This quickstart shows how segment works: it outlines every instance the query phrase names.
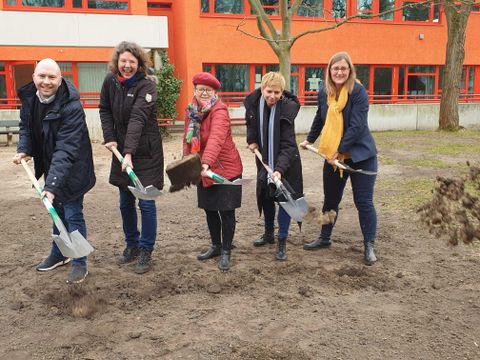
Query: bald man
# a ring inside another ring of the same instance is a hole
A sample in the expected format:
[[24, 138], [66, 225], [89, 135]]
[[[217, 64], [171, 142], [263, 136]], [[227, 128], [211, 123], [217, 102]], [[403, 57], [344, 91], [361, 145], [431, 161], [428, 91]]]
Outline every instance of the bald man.
[[[20, 164], [22, 158], [27, 161], [32, 157], [34, 161], [35, 175], [39, 179], [43, 174], [45, 182], [44, 194], [53, 204], [69, 232], [77, 230], [86, 238], [86, 226], [83, 214], [83, 197], [95, 184], [95, 179], [92, 150], [84, 113], [78, 93], [73, 84], [62, 78], [60, 68], [54, 60], [46, 58], [37, 63], [33, 76], [33, 81], [18, 90], [18, 95], [21, 101], [19, 141], [16, 154], [13, 159], [14, 164]], [[53, 240], [50, 255], [35, 268], [39, 271], [50, 271], [73, 260], [63, 256]], [[86, 257], [74, 259], [66, 283], [81, 283], [88, 274]], [[53, 234], [59, 234], [58, 229], [53, 225]]]

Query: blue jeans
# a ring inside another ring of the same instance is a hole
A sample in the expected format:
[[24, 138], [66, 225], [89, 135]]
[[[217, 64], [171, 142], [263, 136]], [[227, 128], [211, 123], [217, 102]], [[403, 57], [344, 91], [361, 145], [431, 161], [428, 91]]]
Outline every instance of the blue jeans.
[[126, 244], [130, 248], [142, 248], [150, 252], [153, 251], [155, 243], [157, 227], [156, 205], [154, 200], [147, 200], [139, 199], [138, 203], [141, 213], [141, 235], [136, 224], [138, 223], [136, 207], [136, 197], [127, 189], [119, 189], [120, 199], [120, 207]]
[[[262, 206], [264, 214], [265, 220], [265, 231], [273, 232], [274, 228], [274, 223], [276, 208], [274, 199], [264, 195], [262, 202]], [[278, 231], [278, 238], [284, 238], [288, 236], [289, 229], [291, 218], [285, 210], [279, 205], [278, 215], [277, 219], [279, 228]]]
[[[338, 168], [334, 173], [333, 167], [325, 161], [323, 169], [324, 203], [322, 211], [325, 212], [332, 210], [336, 210], [338, 218], [339, 205], [342, 199], [343, 193], [348, 177], [350, 177], [355, 205], [358, 211], [359, 220], [361, 229], [365, 243], [374, 241], [376, 237], [377, 218], [373, 200], [374, 187], [376, 176], [372, 176], [356, 173], [351, 173], [343, 172], [343, 178], [340, 177]], [[364, 170], [377, 171], [377, 157], [375, 156], [357, 163], [354, 163], [349, 159], [344, 162], [353, 168], [360, 168]], [[328, 224], [321, 227], [321, 238], [330, 238], [334, 224]]]
[[[87, 237], [86, 225], [83, 214], [83, 195], [79, 198], [72, 201], [63, 203], [59, 202], [54, 199], [54, 206], [58, 214], [65, 226], [68, 232], [72, 232], [78, 230], [82, 236]], [[56, 243], [52, 241], [51, 255], [59, 258], [63, 256]], [[87, 257], [74, 258], [71, 265], [87, 266]], [[54, 224], [53, 227], [53, 235], [59, 235], [59, 231]]]

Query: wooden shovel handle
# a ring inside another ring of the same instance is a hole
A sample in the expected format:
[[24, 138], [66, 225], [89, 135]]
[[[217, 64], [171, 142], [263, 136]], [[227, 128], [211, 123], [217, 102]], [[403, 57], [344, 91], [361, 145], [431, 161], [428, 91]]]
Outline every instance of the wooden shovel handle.
[[42, 191], [42, 189], [38, 181], [30, 168], [25, 160], [22, 157], [21, 162], [21, 163], [25, 170], [27, 174], [35, 188], [38, 194], [41, 195]]

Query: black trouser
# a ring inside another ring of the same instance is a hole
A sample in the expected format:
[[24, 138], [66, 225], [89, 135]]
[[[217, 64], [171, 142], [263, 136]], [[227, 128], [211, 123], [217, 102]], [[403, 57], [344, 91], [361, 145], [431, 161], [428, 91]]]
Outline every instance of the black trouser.
[[207, 221], [208, 226], [210, 233], [213, 246], [218, 246], [222, 245], [222, 249], [229, 251], [231, 250], [232, 243], [235, 231], [236, 222], [235, 219], [235, 210], [219, 211], [205, 210]]

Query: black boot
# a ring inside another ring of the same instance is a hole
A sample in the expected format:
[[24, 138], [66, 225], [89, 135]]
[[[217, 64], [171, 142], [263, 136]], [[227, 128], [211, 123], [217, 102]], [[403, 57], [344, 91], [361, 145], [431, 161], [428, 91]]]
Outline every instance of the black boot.
[[374, 242], [372, 241], [365, 243], [364, 262], [367, 266], [370, 266], [374, 264], [377, 260], [377, 259], [374, 252]]
[[325, 238], [321, 236], [319, 236], [318, 239], [315, 240], [309, 243], [304, 244], [303, 249], [306, 250], [314, 250], [322, 248], [327, 248], [331, 246], [331, 243], [330, 238]]
[[197, 257], [197, 259], [201, 261], [209, 259], [215, 257], [220, 256], [221, 252], [221, 245], [211, 245], [211, 247], [207, 250], [204, 252], [200, 253]]
[[221, 252], [221, 256], [220, 260], [218, 264], [218, 268], [222, 271], [225, 272], [229, 270], [230, 262], [230, 258], [231, 252], [228, 250], [222, 250]]
[[284, 261], [288, 259], [287, 255], [286, 254], [286, 237], [282, 238], [278, 238], [278, 251], [276, 255], [276, 259], [282, 261]]
[[138, 258], [140, 251], [141, 250], [137, 247], [126, 247], [123, 252], [122, 256], [117, 259], [117, 263], [120, 265], [126, 264], [130, 263], [134, 261]]
[[264, 234], [257, 240], [254, 241], [253, 245], [256, 247], [265, 246], [263, 245], [270, 244], [274, 244], [275, 241], [274, 236], [274, 230], [266, 230]]
[[149, 271], [151, 267], [151, 251], [141, 248], [139, 252], [138, 261], [136, 265], [134, 270], [137, 274], [141, 274], [145, 273]]

